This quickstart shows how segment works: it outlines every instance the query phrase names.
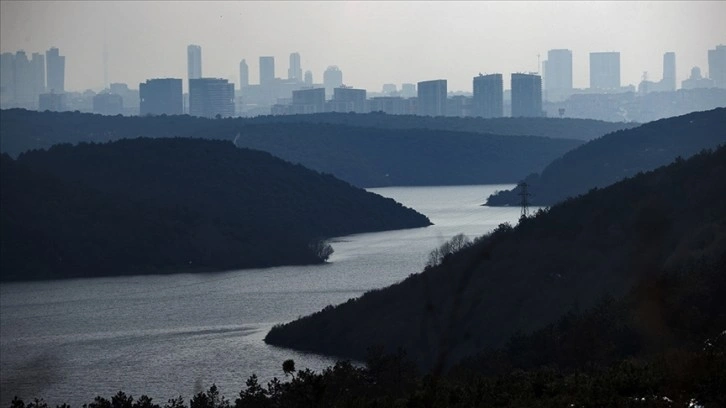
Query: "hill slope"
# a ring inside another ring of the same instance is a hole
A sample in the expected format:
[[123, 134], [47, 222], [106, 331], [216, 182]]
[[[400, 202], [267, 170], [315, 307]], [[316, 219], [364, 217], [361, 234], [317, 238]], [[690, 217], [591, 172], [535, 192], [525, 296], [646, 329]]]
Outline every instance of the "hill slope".
[[[532, 174], [524, 179], [532, 193], [531, 204], [539, 206], [547, 206], [597, 187], [603, 187], [642, 171], [647, 171], [669, 163], [679, 156], [686, 158], [705, 148], [712, 148], [726, 142], [726, 107], [709, 111], [698, 112], [648, 123], [633, 129], [617, 131], [587, 143], [565, 154], [551, 163], [539, 174]], [[492, 206], [507, 205], [518, 205], [520, 199], [518, 189], [496, 193], [488, 198], [487, 204]]]
[[235, 140], [238, 146], [267, 151], [286, 160], [323, 172], [330, 173], [357, 186], [368, 187], [415, 185], [456, 185], [508, 183], [540, 169], [553, 159], [579, 145], [580, 141], [529, 136], [502, 136], [487, 134], [417, 129], [380, 129], [299, 123], [287, 125], [295, 128], [291, 131], [281, 131], [280, 125], [250, 126], [241, 129], [239, 135]]
[[442, 357], [448, 362], [454, 362], [485, 349], [501, 347], [516, 331], [530, 332], [556, 320], [575, 305], [588, 309], [603, 295], [622, 296], [637, 282], [665, 271], [676, 270], [694, 259], [716, 259], [726, 251], [726, 147], [714, 153], [700, 154], [687, 161], [682, 161], [564, 202], [523, 221], [515, 229], [503, 224], [491, 235], [480, 239], [473, 245], [444, 259], [441, 264], [387, 288], [366, 293], [362, 297], [272, 329], [265, 338], [269, 344], [362, 359], [368, 347], [381, 344], [391, 350], [401, 347], [424, 368], [434, 367]]
[[[431, 223], [426, 217], [393, 201], [351, 186], [337, 179], [283, 161], [263, 152], [235, 148], [230, 142], [189, 139], [145, 139], [141, 138], [101, 144], [57, 145], [46, 151], [32, 151], [20, 155], [16, 162], [5, 155], [2, 188], [3, 236], [3, 277], [28, 278], [46, 276], [41, 267], [34, 264], [33, 255], [53, 269], [53, 276], [84, 276], [148, 268], [177, 268], [182, 257], [186, 264], [206, 269], [235, 268], [319, 262], [323, 259], [309, 246], [324, 238], [355, 233], [427, 226]], [[93, 247], [93, 261], [76, 271], [72, 265], [65, 266], [56, 259], [81, 259], [85, 246]], [[119, 255], [135, 248], [148, 252], [144, 257], [131, 256], [126, 261]], [[42, 248], [58, 246], [57, 254], [40, 255]], [[170, 256], [157, 246], [170, 239]], [[134, 240], [144, 241], [144, 245], [129, 244]]]

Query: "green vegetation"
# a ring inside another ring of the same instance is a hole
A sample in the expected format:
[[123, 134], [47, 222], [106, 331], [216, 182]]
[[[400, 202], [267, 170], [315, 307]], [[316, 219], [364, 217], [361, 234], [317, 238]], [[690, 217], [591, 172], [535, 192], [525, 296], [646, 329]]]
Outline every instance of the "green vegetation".
[[[476, 239], [473, 244], [443, 258], [437, 265], [388, 288], [368, 292], [361, 297], [272, 329], [265, 338], [269, 344], [359, 359], [363, 358], [368, 347], [379, 344], [388, 350], [405, 349], [418, 366], [426, 370], [442, 370], [482, 351], [506, 347], [512, 335], [540, 330], [575, 308], [590, 310], [606, 295], [619, 299], [634, 287], [646, 287], [664, 276], [678, 276], [701, 270], [698, 265], [718, 265], [726, 249], [726, 147], [713, 153], [706, 152], [645, 174], [640, 174], [604, 189], [597, 189], [524, 219], [515, 227], [503, 224], [490, 235]], [[713, 299], [724, 299], [723, 286], [709, 283]], [[692, 304], [675, 302], [670, 311], [692, 308]], [[712, 325], [707, 329], [721, 331], [724, 327], [711, 314]], [[700, 340], [714, 333], [701, 330], [694, 333]], [[624, 355], [615, 349], [607, 361]], [[636, 293], [629, 304], [645, 300]]]
[[426, 217], [393, 201], [351, 186], [329, 175], [322, 174], [283, 161], [263, 152], [235, 148], [230, 142], [175, 138], [155, 139], [140, 138], [100, 144], [57, 145], [46, 151], [33, 151], [22, 154], [15, 161], [7, 155], [2, 156], [2, 191], [1, 198], [2, 234], [0, 279], [7, 280], [62, 278], [68, 277], [228, 269], [323, 262], [332, 251], [325, 238], [363, 232], [427, 226], [431, 223]]
[[[709, 111], [698, 112], [648, 123], [636, 128], [617, 131], [587, 143], [566, 153], [546, 166], [540, 174], [532, 174], [524, 178], [532, 195], [530, 201], [532, 205], [543, 206], [551, 205], [586, 192], [592, 188], [601, 188], [643, 171], [648, 171], [667, 164], [679, 157], [687, 158], [703, 149], [715, 147], [726, 142], [726, 108], [720, 108]], [[518, 189], [496, 193], [488, 198], [487, 204], [492, 206], [507, 205], [518, 205], [520, 201]]]

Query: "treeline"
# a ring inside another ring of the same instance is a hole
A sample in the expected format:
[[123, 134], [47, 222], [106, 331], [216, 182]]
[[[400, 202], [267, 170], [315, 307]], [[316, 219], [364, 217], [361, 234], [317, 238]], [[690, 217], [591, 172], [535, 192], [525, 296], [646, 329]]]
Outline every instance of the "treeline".
[[[531, 196], [530, 201], [532, 205], [547, 206], [586, 192], [592, 188], [601, 188], [643, 171], [648, 171], [672, 162], [676, 157], [687, 158], [704, 149], [715, 147], [726, 142], [726, 107], [664, 119], [648, 123], [636, 128], [617, 131], [599, 138], [570, 151], [548, 164], [540, 174], [531, 174], [524, 178]], [[521, 200], [519, 188], [495, 193], [488, 198], [487, 205], [493, 206], [508, 205], [518, 205]]]
[[16, 161], [4, 154], [2, 160], [2, 280], [53, 278], [194, 270], [214, 270], [322, 262], [330, 253], [330, 247], [320, 241], [330, 237], [356, 233], [427, 226], [431, 223], [426, 217], [394, 201], [354, 187], [329, 175], [322, 174], [283, 161], [263, 152], [236, 148], [230, 142], [176, 138], [154, 139], [141, 138], [100, 144], [58, 145], [46, 151], [33, 151], [21, 154]]
[[553, 159], [578, 146], [581, 142], [574, 140], [526, 136], [507, 136], [443, 130], [411, 129], [386, 129], [347, 127], [325, 124], [302, 123], [297, 124], [248, 126], [241, 129], [236, 140], [237, 146], [266, 151], [287, 161], [298, 163], [315, 170], [332, 174], [355, 185], [363, 187], [441, 185], [463, 185], [509, 183], [541, 169]]
[[[361, 297], [273, 328], [264, 341], [274, 345], [360, 359], [371, 345], [384, 345], [387, 350], [406, 349], [413, 360], [422, 368], [448, 367], [483, 350], [502, 348], [516, 332], [530, 333], [556, 321], [577, 305], [584, 311], [592, 307], [605, 295], [621, 298], [636, 284], [645, 285], [663, 275], [689, 273], [696, 263], [715, 264], [726, 251], [726, 146], [714, 152], [703, 152], [688, 160], [680, 160], [650, 173], [642, 173], [604, 189], [596, 189], [524, 219], [515, 227], [503, 224], [491, 234], [477, 239], [457, 253], [448, 255], [422, 272], [388, 288], [368, 292]], [[713, 293], [713, 299], [723, 299], [724, 293]], [[667, 320], [652, 323], [669, 327]]]
[[104, 142], [125, 138], [146, 137], [197, 137], [230, 140], [244, 127], [271, 127], [295, 134], [295, 126], [299, 124], [326, 124], [340, 128], [343, 135], [348, 128], [373, 128], [385, 130], [420, 129], [455, 132], [480, 133], [511, 136], [518, 135], [573, 139], [586, 141], [617, 130], [630, 128], [636, 125], [631, 123], [614, 123], [581, 119], [537, 118], [503, 118], [495, 119], [440, 117], [425, 117], [409, 115], [388, 115], [380, 113], [359, 114], [347, 113], [331, 113], [308, 115], [269, 116], [243, 118], [208, 119], [183, 115], [134, 117], [108, 116], [76, 112], [41, 112], [18, 109], [0, 110], [0, 151], [15, 157], [21, 152], [33, 149], [45, 149], [59, 143]]

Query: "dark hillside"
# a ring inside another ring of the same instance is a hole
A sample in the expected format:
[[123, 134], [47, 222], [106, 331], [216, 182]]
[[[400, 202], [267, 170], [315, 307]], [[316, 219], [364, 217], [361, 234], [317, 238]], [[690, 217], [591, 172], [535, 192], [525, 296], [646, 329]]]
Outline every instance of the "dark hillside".
[[[687, 158], [703, 149], [715, 147], [726, 142], [726, 107], [709, 111], [698, 112], [648, 123], [636, 128], [614, 132], [587, 143], [567, 153], [552, 162], [539, 174], [532, 174], [523, 180], [528, 183], [532, 204], [540, 206], [550, 205], [585, 192], [592, 188], [606, 186], [642, 171], [647, 171], [669, 163], [677, 157]], [[518, 205], [520, 198], [516, 190], [500, 192], [489, 197], [487, 204], [492, 206], [507, 205]]]
[[391, 351], [401, 347], [424, 368], [431, 368], [442, 362], [451, 363], [486, 349], [502, 347], [517, 332], [529, 333], [553, 322], [575, 306], [587, 310], [605, 295], [620, 297], [637, 283], [682, 269], [688, 262], [718, 260], [726, 250], [726, 151], [724, 147], [715, 152], [699, 154], [687, 161], [679, 160], [672, 164], [564, 202], [523, 221], [515, 228], [504, 225], [456, 254], [445, 257], [442, 263], [391, 287], [366, 293], [362, 297], [272, 329], [265, 339], [269, 344], [363, 359], [368, 347], [381, 344]]
[[[248, 126], [242, 129], [235, 140], [238, 146], [267, 151], [286, 160], [323, 172], [330, 173], [357, 186], [367, 187], [423, 185], [457, 185], [509, 183], [541, 169], [551, 160], [578, 146], [581, 142], [574, 140], [527, 136], [502, 136], [487, 134], [418, 129], [382, 129], [299, 123], [300, 124]], [[294, 127], [289, 131], [284, 131], [280, 126]]]
[[[155, 139], [140, 138], [102, 144], [58, 145], [46, 151], [33, 151], [19, 155], [17, 166], [33, 172], [3, 172], [3, 216], [13, 217], [15, 226], [21, 230], [3, 231], [3, 245], [16, 245], [22, 237], [27, 244], [44, 241], [43, 234], [51, 234], [53, 238], [49, 245], [64, 239], [64, 231], [72, 236], [87, 234], [82, 222], [74, 232], [72, 219], [82, 219], [102, 225], [93, 237], [108, 233], [99, 248], [98, 260], [103, 260], [104, 252], [128, 247], [126, 241], [147, 239], [142, 226], [159, 218], [160, 229], [150, 231], [151, 237], [144, 251], [155, 252], [157, 244], [165, 239], [190, 236], [204, 257], [189, 260], [193, 265], [215, 269], [263, 266], [322, 261], [309, 246], [325, 238], [356, 233], [427, 226], [431, 224], [426, 217], [393, 201], [351, 186], [329, 175], [325, 175], [283, 161], [263, 152], [235, 148], [230, 142], [175, 138]], [[62, 197], [60, 203], [43, 198], [44, 189], [38, 185], [49, 185], [56, 197]], [[163, 259], [154, 261], [156, 266], [177, 267], [177, 261], [165, 263]], [[23, 227], [31, 217], [39, 217], [34, 228]], [[65, 228], [58, 230], [50, 227], [52, 219], [63, 224]], [[118, 219], [126, 220], [128, 228], [116, 230]], [[14, 265], [33, 262], [18, 255]], [[15, 169], [12, 159], [5, 157], [9, 170]], [[137, 212], [140, 225], [134, 225], [133, 218]], [[60, 270], [59, 276], [77, 272]], [[69, 241], [67, 251], [77, 251]], [[86, 202], [80, 198], [85, 195], [92, 197]], [[177, 228], [170, 232], [167, 223]]]

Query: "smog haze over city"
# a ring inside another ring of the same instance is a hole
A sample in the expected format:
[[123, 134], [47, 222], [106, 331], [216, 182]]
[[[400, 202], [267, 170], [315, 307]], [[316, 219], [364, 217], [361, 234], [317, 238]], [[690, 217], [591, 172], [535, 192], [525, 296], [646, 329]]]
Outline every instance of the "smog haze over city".
[[379, 92], [383, 84], [413, 82], [442, 78], [448, 80], [450, 91], [471, 91], [471, 77], [479, 73], [537, 72], [549, 49], [564, 48], [572, 50], [574, 88], [588, 87], [588, 53], [602, 51], [621, 52], [622, 85], [637, 85], [645, 71], [653, 78], [660, 78], [662, 53], [671, 51], [677, 54], [677, 83], [687, 78], [693, 65], [707, 71], [707, 50], [726, 41], [726, 1], [694, 2], [671, 1], [655, 2], [524, 2], [466, 2], [364, 1], [360, 2], [258, 1], [243, 2], [17, 1], [0, 1], [0, 47], [3, 52], [42, 52], [55, 45], [67, 58], [67, 90], [103, 89], [103, 53], [105, 41], [108, 57], [108, 81], [135, 85], [149, 78], [186, 77], [186, 45], [201, 44], [204, 76], [225, 78], [238, 85], [237, 65], [245, 57], [250, 67], [250, 83], [258, 82], [258, 56], [276, 57], [276, 76], [286, 77], [288, 54], [299, 51], [303, 70], [311, 70], [317, 83], [326, 67], [337, 64], [344, 73], [344, 84]]

